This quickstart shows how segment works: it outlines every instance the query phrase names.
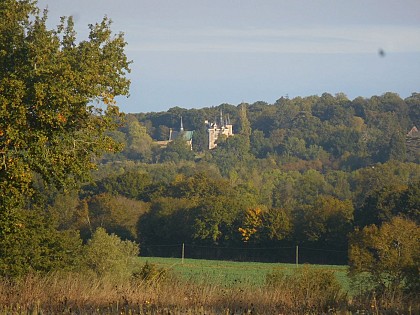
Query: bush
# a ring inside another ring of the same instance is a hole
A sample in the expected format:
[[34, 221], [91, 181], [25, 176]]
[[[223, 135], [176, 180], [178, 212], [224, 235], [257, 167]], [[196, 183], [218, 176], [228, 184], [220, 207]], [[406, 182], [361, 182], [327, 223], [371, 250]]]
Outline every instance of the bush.
[[355, 231], [350, 236], [349, 258], [350, 276], [354, 285], [361, 289], [360, 295], [361, 301], [367, 296], [371, 296], [376, 299], [375, 305], [382, 310], [392, 310], [398, 303], [403, 306], [398, 309], [409, 308], [414, 301], [418, 302], [420, 289], [419, 279], [420, 261], [420, 229], [416, 222], [400, 217], [395, 217], [379, 226], [371, 225]]
[[8, 227], [9, 222], [0, 220], [0, 276], [17, 277], [23, 276], [29, 273], [38, 272], [46, 273], [56, 270], [72, 270], [76, 269], [80, 262], [82, 247], [82, 243], [78, 231], [66, 230], [68, 231], [59, 231], [55, 228], [53, 219], [39, 209], [27, 210], [22, 210], [14, 210], [12, 224]]
[[349, 259], [350, 271], [350, 275], [354, 278], [360, 275], [366, 274], [369, 276], [364, 278], [370, 281], [377, 291], [391, 290], [391, 291], [403, 289], [412, 292], [420, 292], [419, 278], [420, 260], [420, 247], [418, 246], [420, 238], [420, 228], [415, 222], [399, 217], [394, 217], [391, 221], [383, 224], [379, 228], [375, 225], [368, 226], [361, 230], [356, 230], [350, 237]]
[[168, 271], [163, 268], [159, 268], [154, 264], [153, 264], [146, 262], [142, 267], [140, 271], [133, 274], [135, 280], [139, 279], [143, 282], [150, 283], [157, 283], [161, 281], [167, 280], [169, 278], [169, 274]]
[[341, 292], [341, 287], [336, 278], [333, 271], [325, 270], [304, 265], [305, 266], [297, 268], [290, 276], [280, 271], [274, 271], [266, 275], [266, 282], [267, 286], [275, 290], [289, 291], [290, 295], [291, 303], [294, 309], [298, 309], [302, 312], [323, 312], [335, 309], [345, 303], [345, 295]]
[[139, 245], [130, 241], [123, 241], [117, 236], [113, 234], [109, 235], [103, 228], [98, 228], [94, 233], [91, 240], [89, 240], [85, 248], [84, 266], [93, 271], [100, 276], [111, 275], [116, 277], [127, 278], [132, 275], [135, 265], [135, 260], [139, 253]]

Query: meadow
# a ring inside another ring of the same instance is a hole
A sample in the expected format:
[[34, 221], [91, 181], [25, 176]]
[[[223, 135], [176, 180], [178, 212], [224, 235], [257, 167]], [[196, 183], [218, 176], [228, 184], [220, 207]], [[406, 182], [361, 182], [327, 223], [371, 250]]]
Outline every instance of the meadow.
[[[147, 262], [180, 277], [185, 280], [197, 283], [203, 282], [225, 286], [263, 287], [266, 283], [266, 275], [273, 272], [281, 272], [290, 275], [298, 268], [302, 268], [304, 265], [277, 263], [243, 262], [193, 259], [172, 258], [150, 257], [140, 257], [139, 260], [143, 265]], [[350, 280], [347, 274], [347, 266], [337, 265], [311, 265], [311, 267], [319, 270], [332, 271], [340, 284], [344, 292], [351, 294]]]

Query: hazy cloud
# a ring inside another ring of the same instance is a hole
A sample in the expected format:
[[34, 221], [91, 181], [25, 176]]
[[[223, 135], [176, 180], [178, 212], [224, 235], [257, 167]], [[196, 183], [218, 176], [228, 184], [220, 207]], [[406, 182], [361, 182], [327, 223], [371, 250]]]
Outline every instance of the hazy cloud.
[[135, 34], [136, 40], [127, 48], [131, 51], [184, 52], [214, 52], [277, 53], [364, 53], [375, 52], [380, 48], [390, 52], [420, 52], [420, 27], [396, 26], [380, 26], [362, 27], [352, 26], [348, 27], [325, 28], [321, 27], [315, 28], [251, 29], [202, 29], [198, 30], [182, 29], [137, 28], [137, 31], [129, 32]]

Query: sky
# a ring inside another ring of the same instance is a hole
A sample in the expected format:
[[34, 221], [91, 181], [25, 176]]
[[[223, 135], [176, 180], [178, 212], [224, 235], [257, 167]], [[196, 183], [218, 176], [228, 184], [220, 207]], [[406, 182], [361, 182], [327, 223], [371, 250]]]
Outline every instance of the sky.
[[344, 93], [351, 99], [394, 92], [405, 98], [416, 92], [420, 92], [420, 0], [188, 0], [38, 0], [38, 6], [42, 9], [48, 7], [48, 25], [52, 29], [59, 23], [59, 16], [73, 16], [79, 40], [87, 39], [88, 25], [100, 22], [105, 15], [113, 20], [112, 29], [115, 33], [123, 32], [127, 41], [126, 54], [133, 61], [129, 77], [131, 81], [130, 96], [116, 99], [122, 111], [132, 113], [165, 111], [172, 107], [193, 108], [209, 107], [227, 103], [235, 105], [260, 101], [271, 103], [282, 97], [289, 97]]

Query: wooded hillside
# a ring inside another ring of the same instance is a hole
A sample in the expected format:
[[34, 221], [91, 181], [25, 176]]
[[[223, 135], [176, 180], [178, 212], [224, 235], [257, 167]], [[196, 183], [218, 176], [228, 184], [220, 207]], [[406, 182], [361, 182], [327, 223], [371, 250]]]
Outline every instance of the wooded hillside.
[[[321, 96], [300, 97], [292, 99], [281, 98], [274, 104], [261, 103], [232, 105], [224, 104], [212, 108], [192, 109], [172, 108], [166, 112], [130, 114], [126, 116], [119, 130], [109, 134], [116, 140], [124, 143], [124, 149], [116, 155], [105, 155], [95, 175], [96, 181], [84, 187], [83, 192], [71, 198], [76, 210], [83, 204], [90, 223], [73, 222], [71, 226], [81, 230], [85, 239], [98, 226], [105, 226], [107, 230], [123, 237], [140, 242], [143, 254], [168, 255], [178, 254], [179, 248], [166, 246], [185, 243], [197, 246], [208, 246], [207, 250], [196, 250], [196, 255], [213, 258], [276, 260], [294, 260], [294, 251], [286, 250], [282, 253], [265, 253], [257, 257], [246, 252], [245, 247], [289, 248], [298, 244], [307, 249], [304, 259], [314, 262], [331, 263], [347, 263], [348, 234], [355, 229], [374, 224], [379, 226], [397, 216], [404, 216], [419, 223], [419, 201], [420, 159], [417, 133], [410, 132], [414, 126], [419, 125], [420, 94], [415, 94], [404, 100], [394, 93], [350, 100], [343, 94], [333, 96], [326, 93]], [[219, 138], [215, 149], [208, 151], [208, 136], [204, 120], [218, 121], [221, 113], [233, 123], [234, 136]], [[169, 139], [170, 129], [179, 131], [181, 116], [185, 130], [194, 131], [192, 151], [183, 138], [178, 138], [161, 148], [156, 141]], [[235, 256], [228, 250], [215, 252], [213, 247], [245, 248]], [[50, 207], [63, 207], [56, 200]]]

